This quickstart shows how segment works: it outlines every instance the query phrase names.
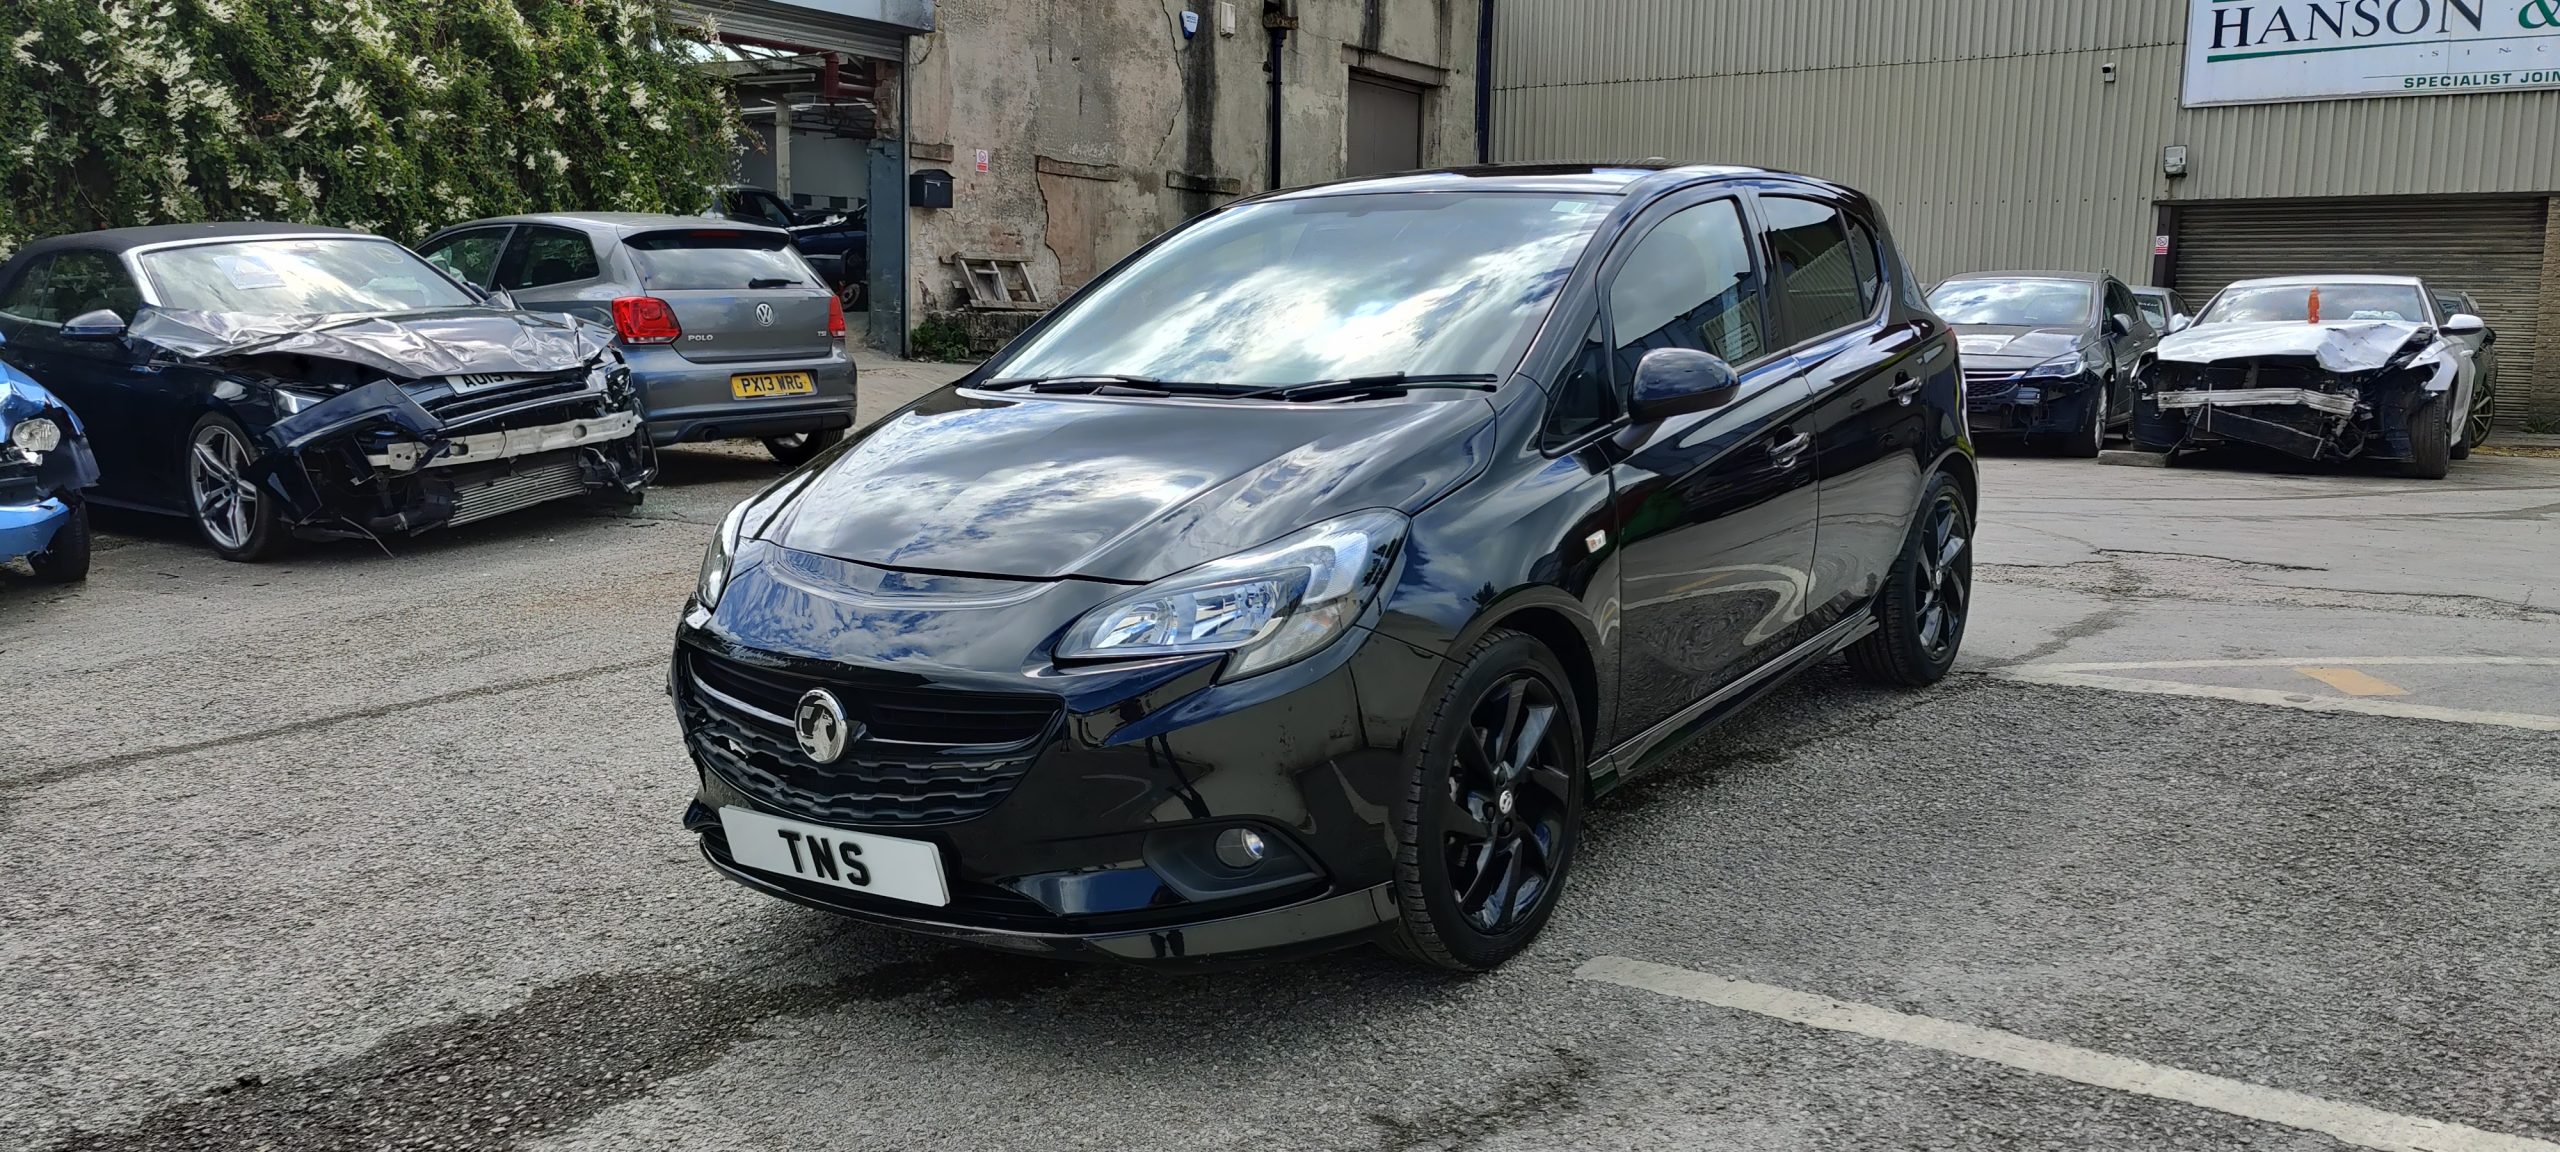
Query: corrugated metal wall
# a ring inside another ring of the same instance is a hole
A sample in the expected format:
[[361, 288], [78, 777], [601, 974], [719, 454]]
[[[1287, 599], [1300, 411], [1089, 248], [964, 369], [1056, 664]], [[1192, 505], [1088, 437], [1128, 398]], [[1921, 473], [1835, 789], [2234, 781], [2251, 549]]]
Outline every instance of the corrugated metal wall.
[[[2186, 3], [2170, 0], [1498, 0], [1492, 153], [1497, 160], [1636, 159], [1652, 156], [1761, 164], [1838, 178], [1878, 197], [1924, 278], [2001, 265], [2104, 268], [2137, 283], [2148, 281], [2154, 201], [2560, 191], [2560, 91], [2183, 110], [2179, 105]], [[2159, 174], [2162, 146], [2188, 145], [2192, 176], [2173, 182]], [[2102, 82], [2106, 63], [2117, 65], [2116, 83]]]

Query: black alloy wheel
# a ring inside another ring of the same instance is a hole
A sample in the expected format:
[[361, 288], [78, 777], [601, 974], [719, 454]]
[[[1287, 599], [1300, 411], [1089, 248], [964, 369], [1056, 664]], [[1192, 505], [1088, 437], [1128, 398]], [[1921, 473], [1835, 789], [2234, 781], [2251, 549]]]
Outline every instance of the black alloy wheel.
[[1399, 828], [1401, 838], [1396, 889], [1404, 914], [1389, 949], [1420, 963], [1458, 971], [1489, 971], [1522, 950], [1545, 924], [1563, 888], [1579, 827], [1583, 794], [1581, 721], [1565, 677], [1545, 647], [1526, 635], [1496, 631], [1481, 643], [1444, 692], [1411, 784]]
[[2090, 396], [2091, 413], [2083, 428], [2065, 448], [2064, 454], [2073, 458], [2088, 459], [2095, 458], [2103, 450], [2113, 389], [2112, 382], [2102, 383]]
[[776, 461], [788, 467], [797, 467], [810, 461], [823, 451], [839, 442], [843, 436], [843, 430], [832, 429], [765, 438], [762, 442]]
[[1969, 611], [1973, 529], [1965, 494], [1953, 478], [1942, 472], [1933, 477], [1927, 503], [1879, 598], [1877, 628], [1849, 649], [1850, 667], [1863, 679], [1888, 686], [1923, 687], [1940, 681], [1952, 667], [1965, 631]]

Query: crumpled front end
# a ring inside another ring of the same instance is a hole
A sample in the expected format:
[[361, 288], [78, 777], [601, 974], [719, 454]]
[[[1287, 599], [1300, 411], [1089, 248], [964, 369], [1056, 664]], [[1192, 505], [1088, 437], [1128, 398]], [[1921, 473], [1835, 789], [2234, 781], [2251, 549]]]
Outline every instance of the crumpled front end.
[[73, 519], [82, 491], [96, 484], [99, 472], [82, 427], [74, 414], [48, 391], [13, 370], [0, 365], [0, 562], [47, 552], [61, 529]]
[[281, 522], [297, 535], [378, 537], [464, 524], [568, 497], [601, 496], [636, 505], [657, 467], [629, 375], [606, 330], [570, 318], [475, 309], [327, 324], [232, 324], [205, 314], [147, 313], [134, 332], [220, 373], [215, 392], [256, 440], [260, 453], [240, 478], [275, 503]]
[[2174, 450], [2230, 443], [2253, 445], [2312, 461], [2412, 460], [2412, 420], [2455, 382], [2456, 364], [2431, 327], [2376, 322], [2344, 325], [2229, 325], [2230, 331], [2190, 329], [2191, 340], [2166, 342], [2137, 369], [2133, 438], [2154, 449]]

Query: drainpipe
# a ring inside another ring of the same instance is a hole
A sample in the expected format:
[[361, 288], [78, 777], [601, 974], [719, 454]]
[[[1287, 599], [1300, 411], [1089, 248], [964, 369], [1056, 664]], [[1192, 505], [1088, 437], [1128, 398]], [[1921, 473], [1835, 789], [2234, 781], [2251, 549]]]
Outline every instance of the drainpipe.
[[1294, 0], [1267, 0], [1264, 20], [1269, 36], [1269, 49], [1266, 64], [1269, 85], [1268, 106], [1268, 189], [1282, 188], [1283, 132], [1283, 56], [1288, 33], [1299, 25]]
[[1493, 88], [1494, 33], [1496, 0], [1480, 0], [1479, 21], [1476, 57], [1476, 96], [1475, 119], [1477, 164], [1491, 163], [1490, 145], [1491, 111]]

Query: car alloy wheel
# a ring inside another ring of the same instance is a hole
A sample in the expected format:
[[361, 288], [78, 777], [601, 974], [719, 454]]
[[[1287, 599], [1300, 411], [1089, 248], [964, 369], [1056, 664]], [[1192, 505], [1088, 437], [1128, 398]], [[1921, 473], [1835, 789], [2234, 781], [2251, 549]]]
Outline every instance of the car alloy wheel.
[[1572, 780], [1560, 727], [1562, 705], [1552, 688], [1534, 672], [1523, 670], [1505, 677], [1477, 701], [1458, 737], [1455, 762], [1448, 776], [1441, 843], [1448, 892], [1466, 925], [1484, 936], [1500, 937], [1521, 926], [1549, 895], [1560, 870], [1570, 821]]
[[2495, 418], [2496, 391], [2493, 382], [2484, 378], [2476, 386], [2471, 408], [2466, 418], [2465, 434], [2459, 445], [2465, 450], [2486, 443], [2492, 432]]
[[216, 547], [229, 553], [248, 549], [258, 524], [260, 493], [245, 476], [253, 456], [238, 430], [227, 423], [207, 422], [197, 429], [191, 441], [189, 472], [190, 489], [199, 526]]
[[1939, 492], [1926, 519], [1912, 573], [1919, 643], [1923, 654], [1933, 662], [1950, 657], [1964, 630], [1969, 604], [1971, 553], [1970, 524], [1960, 497], [1951, 490]]

